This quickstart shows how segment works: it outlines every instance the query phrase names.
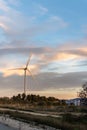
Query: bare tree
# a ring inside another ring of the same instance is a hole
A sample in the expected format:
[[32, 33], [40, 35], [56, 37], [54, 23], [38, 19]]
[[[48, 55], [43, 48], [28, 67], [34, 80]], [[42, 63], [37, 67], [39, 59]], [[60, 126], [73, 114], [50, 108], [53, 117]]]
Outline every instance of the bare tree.
[[85, 82], [82, 87], [82, 90], [80, 91], [78, 96], [81, 98], [81, 105], [87, 105], [87, 82]]

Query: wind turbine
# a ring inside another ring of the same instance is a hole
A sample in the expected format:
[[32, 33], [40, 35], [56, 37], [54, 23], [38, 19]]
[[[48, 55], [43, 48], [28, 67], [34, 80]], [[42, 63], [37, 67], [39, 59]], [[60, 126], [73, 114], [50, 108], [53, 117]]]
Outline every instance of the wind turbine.
[[26, 76], [27, 70], [28, 72], [32, 77], [33, 79], [33, 76], [28, 66], [30, 62], [31, 56], [30, 56], [24, 68], [19, 68], [9, 69], [12, 70], [24, 70], [24, 94], [26, 94]]

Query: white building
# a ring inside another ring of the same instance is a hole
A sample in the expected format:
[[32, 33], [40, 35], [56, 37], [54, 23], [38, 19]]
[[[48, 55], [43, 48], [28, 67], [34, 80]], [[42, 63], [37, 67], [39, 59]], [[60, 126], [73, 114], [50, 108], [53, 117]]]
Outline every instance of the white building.
[[76, 106], [80, 106], [81, 102], [81, 99], [80, 98], [76, 98], [74, 99], [66, 100], [66, 103], [69, 105], [74, 104]]

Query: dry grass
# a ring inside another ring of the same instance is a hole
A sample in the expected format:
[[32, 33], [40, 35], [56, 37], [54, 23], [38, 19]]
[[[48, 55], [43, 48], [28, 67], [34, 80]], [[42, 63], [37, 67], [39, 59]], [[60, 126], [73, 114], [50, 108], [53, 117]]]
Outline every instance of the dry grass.
[[[47, 125], [55, 128], [57, 128], [63, 130], [86, 130], [87, 128], [87, 115], [81, 116], [74, 116], [70, 114], [64, 114], [62, 119], [58, 118], [56, 118], [48, 116], [47, 117], [39, 116], [28, 114], [21, 113], [16, 111], [14, 112], [9, 111], [5, 111], [4, 115], [5, 114], [10, 114], [8, 115], [14, 118], [19, 120], [23, 120], [23, 121], [28, 123], [31, 122], [36, 122], [34, 123], [38, 125], [39, 124]], [[3, 111], [0, 111], [1, 114], [3, 114]]]

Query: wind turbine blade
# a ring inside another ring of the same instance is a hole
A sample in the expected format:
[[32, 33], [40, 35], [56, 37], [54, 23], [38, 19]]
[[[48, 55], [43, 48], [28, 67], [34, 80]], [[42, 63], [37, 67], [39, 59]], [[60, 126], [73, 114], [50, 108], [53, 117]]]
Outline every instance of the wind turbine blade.
[[27, 69], [27, 70], [34, 80], [34, 77], [29, 69]]
[[27, 69], [27, 70], [32, 77], [36, 84], [38, 85], [38, 83], [35, 77], [34, 77], [29, 69]]
[[32, 56], [31, 54], [27, 62], [26, 67], [27, 68], [30, 62], [31, 56]]
[[11, 69], [7, 69], [10, 70], [24, 70], [24, 68], [13, 68]]

